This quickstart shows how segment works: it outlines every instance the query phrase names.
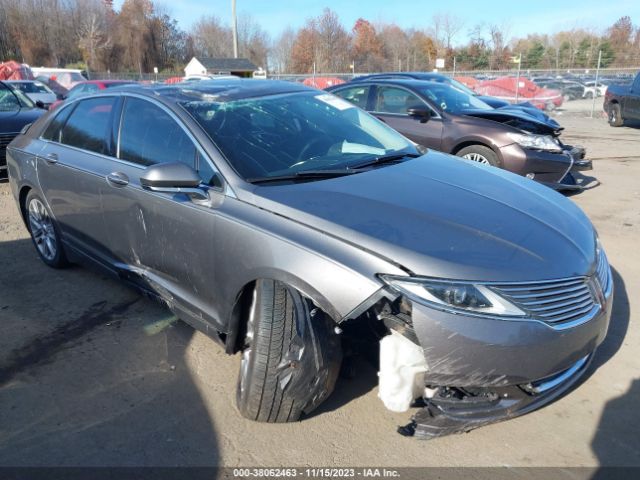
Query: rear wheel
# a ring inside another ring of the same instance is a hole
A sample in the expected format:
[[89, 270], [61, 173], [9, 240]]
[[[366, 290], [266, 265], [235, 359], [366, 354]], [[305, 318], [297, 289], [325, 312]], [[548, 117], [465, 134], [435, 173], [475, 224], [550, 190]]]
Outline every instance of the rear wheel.
[[622, 126], [624, 122], [622, 118], [620, 106], [619, 104], [611, 104], [608, 109], [608, 123], [613, 127], [618, 127]]
[[308, 413], [320, 404], [333, 390], [341, 362], [340, 338], [333, 330], [333, 320], [296, 290], [280, 282], [272, 280], [259, 280], [256, 284], [248, 318], [237, 391], [237, 406], [242, 415], [250, 419], [263, 422], [288, 422], [297, 420], [303, 412]]
[[456, 155], [466, 159], [480, 163], [497, 167], [501, 167], [500, 161], [495, 153], [489, 148], [482, 145], [472, 145], [462, 149], [456, 153]]
[[27, 196], [25, 203], [25, 210], [29, 232], [38, 253], [43, 262], [52, 267], [59, 268], [66, 266], [68, 262], [64, 252], [58, 228], [47, 207], [42, 199], [32, 190]]

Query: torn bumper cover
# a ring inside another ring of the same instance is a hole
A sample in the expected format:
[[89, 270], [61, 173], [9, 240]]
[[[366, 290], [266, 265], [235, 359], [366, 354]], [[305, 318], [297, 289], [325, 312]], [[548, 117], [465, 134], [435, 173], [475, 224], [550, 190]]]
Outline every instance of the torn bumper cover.
[[409, 424], [398, 429], [401, 434], [422, 439], [430, 439], [451, 434], [468, 432], [482, 426], [526, 414], [551, 402], [569, 390], [587, 370], [593, 355], [589, 355], [581, 359], [566, 370], [550, 377], [526, 384], [513, 386], [493, 388], [470, 388], [466, 389], [445, 387], [436, 389], [434, 396], [426, 401], [427, 405], [416, 413]]
[[[611, 314], [613, 290], [612, 282], [608, 281], [605, 289], [598, 291], [588, 312], [557, 323], [530, 318], [516, 320], [492, 317], [485, 318], [435, 309], [414, 300], [410, 301], [409, 313], [384, 313], [379, 315], [390, 329], [401, 334], [422, 348], [426, 365], [420, 379], [424, 388], [422, 396], [426, 406], [414, 415], [410, 424], [399, 429], [399, 433], [427, 439], [455, 433], [467, 432], [476, 428], [524, 414], [550, 403], [572, 387], [585, 372], [596, 348], [605, 338]], [[385, 362], [381, 352], [381, 374]], [[403, 297], [404, 305], [409, 301]]]

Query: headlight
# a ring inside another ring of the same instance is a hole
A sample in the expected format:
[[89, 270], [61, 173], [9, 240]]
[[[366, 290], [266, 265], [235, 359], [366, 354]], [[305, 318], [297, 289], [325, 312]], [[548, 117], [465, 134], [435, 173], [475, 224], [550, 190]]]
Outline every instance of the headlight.
[[460, 313], [464, 312], [493, 316], [524, 317], [526, 313], [485, 285], [414, 277], [401, 277], [389, 275], [380, 275], [381, 279], [388, 285], [400, 293], [436, 308]]
[[559, 152], [562, 150], [555, 138], [549, 135], [520, 134], [518, 133], [506, 133], [513, 141], [526, 148], [530, 148], [534, 149]]

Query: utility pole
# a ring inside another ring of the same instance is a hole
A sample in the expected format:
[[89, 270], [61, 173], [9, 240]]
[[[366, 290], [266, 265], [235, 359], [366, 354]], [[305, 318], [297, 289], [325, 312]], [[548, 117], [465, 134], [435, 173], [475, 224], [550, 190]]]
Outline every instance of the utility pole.
[[519, 91], [520, 75], [521, 67], [522, 53], [520, 53], [517, 61], [518, 65], [516, 82], [515, 103], [518, 103], [519, 97]]
[[597, 67], [594, 86], [593, 100], [592, 105], [591, 111], [590, 118], [593, 118], [595, 107], [596, 99], [598, 92], [598, 86], [599, 72], [601, 64], [601, 55], [602, 51], [600, 50], [599, 50]]
[[237, 25], [236, 4], [236, 0], [231, 0], [232, 6], [232, 24], [233, 44], [233, 48], [234, 58], [238, 58], [238, 40]]

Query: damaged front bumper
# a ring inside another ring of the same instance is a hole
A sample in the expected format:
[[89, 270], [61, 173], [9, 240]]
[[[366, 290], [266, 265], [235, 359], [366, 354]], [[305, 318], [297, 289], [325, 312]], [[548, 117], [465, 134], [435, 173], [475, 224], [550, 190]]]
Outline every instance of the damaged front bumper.
[[[415, 378], [414, 400], [419, 397], [426, 405], [414, 415], [410, 424], [399, 429], [400, 433], [426, 439], [469, 431], [479, 427], [525, 414], [552, 402], [572, 387], [587, 370], [596, 349], [606, 336], [612, 309], [613, 283], [609, 280], [603, 290], [594, 293], [594, 304], [588, 313], [564, 322], [552, 323], [532, 318], [518, 320], [492, 317], [485, 318], [440, 310], [405, 297], [396, 302], [402, 312], [388, 309], [377, 315], [393, 333], [403, 335], [404, 343], [390, 356], [385, 354], [381, 341], [380, 380], [379, 395], [387, 407], [395, 411], [407, 411], [406, 390], [402, 391], [402, 386], [412, 387], [411, 379]], [[410, 352], [413, 347], [421, 350], [425, 361], [420, 364]], [[396, 371], [395, 390], [388, 388], [393, 382], [387, 379]], [[404, 393], [405, 404], [401, 402], [397, 392]], [[393, 405], [405, 405], [404, 409], [396, 409]]]
[[561, 145], [562, 151], [555, 152], [525, 148], [517, 144], [510, 144], [500, 149], [501, 156], [513, 171], [517, 171], [528, 178], [535, 180], [555, 190], [562, 191], [574, 191], [584, 188], [576, 182], [573, 173], [592, 169], [592, 162], [586, 158], [586, 150], [580, 146]]
[[574, 363], [571, 367], [550, 377], [526, 384], [493, 388], [460, 388], [442, 387], [435, 390], [432, 397], [426, 400], [426, 406], [416, 413], [409, 424], [399, 428], [399, 433], [422, 439], [430, 439], [452, 434], [468, 432], [479, 427], [525, 414], [541, 407], [553, 401], [569, 390], [586, 372], [593, 356], [592, 353]]

